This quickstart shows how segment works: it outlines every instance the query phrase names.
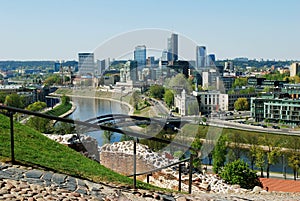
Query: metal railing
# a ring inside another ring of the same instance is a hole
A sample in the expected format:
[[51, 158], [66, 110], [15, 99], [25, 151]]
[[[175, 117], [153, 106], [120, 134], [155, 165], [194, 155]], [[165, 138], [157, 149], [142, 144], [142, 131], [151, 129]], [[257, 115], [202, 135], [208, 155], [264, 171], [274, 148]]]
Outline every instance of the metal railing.
[[[13, 114], [17, 112], [18, 113], [26, 114], [44, 118], [72, 124], [76, 124], [90, 128], [92, 128], [110, 131], [133, 137], [136, 139], [141, 138], [147, 138], [148, 140], [152, 140], [158, 142], [170, 144], [171, 143], [176, 146], [180, 148], [184, 148], [197, 153], [198, 151], [189, 146], [172, 141], [165, 139], [158, 138], [154, 136], [149, 138], [149, 136], [140, 133], [129, 131], [124, 131], [120, 129], [104, 125], [100, 125], [96, 123], [92, 123], [85, 121], [85, 122], [77, 120], [68, 119], [37, 112], [30, 111], [18, 108], [2, 105], [0, 105], [0, 110], [4, 110], [8, 111], [9, 116], [10, 120], [10, 130], [11, 152], [11, 162], [15, 164], [14, 143], [14, 123]], [[133, 159], [134, 157], [133, 164], [134, 170], [134, 174], [129, 176], [133, 176], [133, 185], [136, 189], [136, 180], [138, 175], [148, 175], [166, 168], [179, 164], [179, 192], [181, 189], [181, 163], [189, 161], [189, 193], [192, 194], [192, 183], [193, 159], [193, 155], [191, 154], [190, 158], [178, 162], [161, 168], [155, 169], [147, 172], [136, 174], [136, 153], [137, 149], [136, 145], [137, 141], [134, 139]], [[131, 116], [134, 119], [141, 120], [150, 119], [148, 118], [143, 118]], [[94, 119], [99, 119], [98, 117]], [[110, 118], [107, 119], [110, 120]]]

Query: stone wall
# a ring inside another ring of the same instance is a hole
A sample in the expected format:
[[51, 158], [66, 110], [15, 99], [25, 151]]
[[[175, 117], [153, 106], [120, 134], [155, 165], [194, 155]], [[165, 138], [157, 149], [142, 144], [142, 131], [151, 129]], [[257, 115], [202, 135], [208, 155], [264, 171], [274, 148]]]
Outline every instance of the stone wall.
[[[100, 156], [100, 160], [101, 164], [108, 168], [113, 170], [114, 171], [124, 175], [129, 175], [133, 174], [133, 155], [117, 152], [111, 152], [101, 151]], [[149, 171], [155, 168], [154, 166], [148, 163], [144, 160], [141, 158], [137, 156], [136, 161], [137, 174], [138, 173], [148, 171]]]

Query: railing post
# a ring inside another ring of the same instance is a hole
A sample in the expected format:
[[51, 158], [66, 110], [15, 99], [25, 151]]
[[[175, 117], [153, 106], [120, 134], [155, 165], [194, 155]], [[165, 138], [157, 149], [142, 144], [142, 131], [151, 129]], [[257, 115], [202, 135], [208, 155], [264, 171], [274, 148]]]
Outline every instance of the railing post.
[[192, 192], [192, 178], [193, 164], [193, 154], [190, 154], [189, 170], [189, 192], [187, 193], [191, 194]]
[[10, 119], [10, 127], [11, 143], [11, 162], [13, 163], [15, 162], [14, 151], [14, 134], [13, 119], [13, 112], [10, 111], [9, 113]]
[[179, 164], [179, 179], [178, 190], [180, 193], [181, 189], [181, 184], [182, 170], [182, 164]]
[[136, 189], [136, 143], [137, 143], [135, 139], [134, 141], [134, 145], [133, 152], [134, 150], [133, 157], [133, 164], [134, 162], [133, 167], [133, 177], [134, 185], [134, 189]]
[[150, 182], [150, 178], [151, 174], [147, 174], [147, 181], [148, 185]]

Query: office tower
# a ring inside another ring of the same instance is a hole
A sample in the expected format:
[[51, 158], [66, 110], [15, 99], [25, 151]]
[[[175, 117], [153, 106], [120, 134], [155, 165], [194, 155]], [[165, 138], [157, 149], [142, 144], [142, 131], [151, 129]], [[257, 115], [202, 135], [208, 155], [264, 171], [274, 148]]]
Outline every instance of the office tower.
[[161, 61], [168, 61], [168, 51], [167, 50], [163, 50], [162, 52]]
[[291, 78], [293, 76], [297, 76], [295, 75], [299, 74], [300, 70], [300, 63], [295, 63], [297, 62], [293, 63], [290, 67], [290, 74]]
[[225, 62], [224, 67], [224, 71], [227, 72], [233, 73], [234, 71], [234, 66], [232, 61], [227, 61], [229, 62]]
[[207, 57], [207, 66], [210, 67], [215, 66], [215, 55], [213, 54], [209, 54]]
[[178, 59], [178, 35], [173, 33], [172, 34], [170, 38], [168, 38], [168, 61], [177, 61]]
[[204, 69], [206, 66], [206, 47], [204, 46], [197, 46], [196, 49], [196, 65], [198, 70], [200, 69]]
[[138, 62], [137, 63], [138, 67], [145, 67], [146, 63], [146, 46], [144, 45], [138, 45], [140, 46], [136, 46], [134, 52], [134, 60]]
[[95, 73], [94, 53], [78, 53], [78, 66], [79, 74], [82, 75], [92, 75], [92, 77]]

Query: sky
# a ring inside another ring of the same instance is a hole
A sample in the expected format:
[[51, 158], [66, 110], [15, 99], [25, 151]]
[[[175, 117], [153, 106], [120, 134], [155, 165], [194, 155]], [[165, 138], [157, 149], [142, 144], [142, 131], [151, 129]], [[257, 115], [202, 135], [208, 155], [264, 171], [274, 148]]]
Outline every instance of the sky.
[[[43, 0], [9, 0], [0, 0], [0, 60], [77, 60], [78, 52], [100, 52], [98, 57], [120, 58], [132, 51], [136, 45], [146, 44], [147, 48], [162, 49], [167, 48], [167, 38], [173, 31], [179, 35], [179, 51], [184, 59], [195, 59], [195, 45], [206, 45], [207, 52], [215, 54], [217, 59], [232, 59], [238, 57], [247, 57], [251, 59], [300, 60], [300, 17], [299, 13], [300, 1], [296, 0], [173, 0], [153, 0], [149, 1], [137, 0]], [[185, 43], [189, 43], [188, 49], [184, 49]]]

